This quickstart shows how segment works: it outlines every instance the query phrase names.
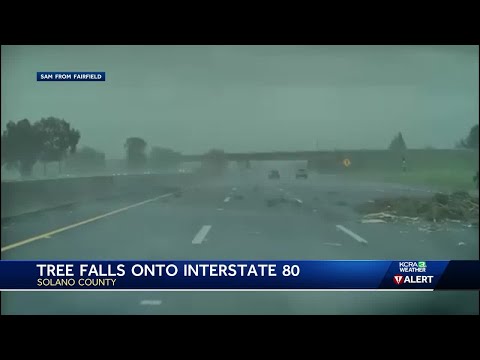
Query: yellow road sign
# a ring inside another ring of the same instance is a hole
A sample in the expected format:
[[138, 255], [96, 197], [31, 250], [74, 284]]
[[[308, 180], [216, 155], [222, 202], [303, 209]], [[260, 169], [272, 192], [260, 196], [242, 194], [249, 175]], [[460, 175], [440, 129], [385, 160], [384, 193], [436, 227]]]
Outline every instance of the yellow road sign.
[[350, 166], [351, 163], [349, 159], [347, 158], [348, 159], [344, 159], [343, 162], [344, 166], [346, 167]]

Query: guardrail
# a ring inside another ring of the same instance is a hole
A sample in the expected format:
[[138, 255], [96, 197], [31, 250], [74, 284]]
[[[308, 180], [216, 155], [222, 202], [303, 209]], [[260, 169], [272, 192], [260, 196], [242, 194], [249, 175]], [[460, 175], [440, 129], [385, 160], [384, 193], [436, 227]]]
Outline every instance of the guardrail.
[[160, 175], [146, 175], [102, 176], [91, 177], [71, 178], [14, 182], [1, 182], [1, 219], [24, 214], [97, 199], [123, 196], [130, 194], [157, 194], [193, 184], [199, 180], [201, 176], [197, 174], [182, 174]]

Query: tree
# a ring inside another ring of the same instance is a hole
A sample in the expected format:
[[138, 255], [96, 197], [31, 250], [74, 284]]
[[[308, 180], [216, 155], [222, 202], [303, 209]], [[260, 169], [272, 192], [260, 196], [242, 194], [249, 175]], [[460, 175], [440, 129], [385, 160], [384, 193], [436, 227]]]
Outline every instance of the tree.
[[7, 161], [7, 157], [6, 152], [7, 151], [6, 142], [3, 134], [2, 133], [1, 142], [1, 153], [0, 151], [1, 157], [1, 166], [5, 165]]
[[100, 171], [105, 169], [106, 163], [105, 154], [90, 147], [84, 146], [73, 154], [67, 158], [66, 166], [70, 169], [77, 171]]
[[214, 174], [218, 175], [224, 172], [228, 165], [228, 160], [226, 155], [224, 151], [219, 149], [213, 149], [206, 153], [204, 159], [202, 163], [202, 167], [206, 170]]
[[5, 130], [2, 135], [2, 165], [6, 164], [7, 168], [17, 168], [19, 171], [22, 177], [30, 176], [34, 165], [40, 156], [43, 145], [43, 139], [37, 128], [30, 123], [28, 119], [23, 119], [16, 123], [12, 121], [8, 122]]
[[474, 149], [478, 149], [479, 147], [479, 125], [477, 124], [471, 128], [469, 133], [467, 137], [464, 139], [460, 140], [460, 142], [455, 146], [458, 148]]
[[178, 165], [181, 160], [181, 154], [170, 149], [156, 146], [151, 149], [149, 156], [149, 162], [152, 168], [164, 168], [168, 169]]
[[34, 124], [41, 136], [43, 141], [42, 151], [40, 155], [40, 160], [44, 165], [44, 173], [46, 173], [46, 164], [50, 162], [59, 162], [59, 172], [61, 172], [61, 162], [67, 154], [68, 150], [72, 155], [75, 151], [80, 138], [80, 134], [78, 130], [71, 128], [69, 123], [64, 120], [53, 117], [49, 117], [47, 118], [43, 118]]
[[136, 137], [130, 137], [125, 141], [124, 147], [126, 150], [127, 167], [130, 169], [137, 169], [142, 168], [146, 165], [147, 159], [145, 152], [147, 144], [142, 138]]
[[389, 150], [396, 151], [405, 151], [407, 148], [401, 132], [399, 132], [392, 140], [389, 146]]

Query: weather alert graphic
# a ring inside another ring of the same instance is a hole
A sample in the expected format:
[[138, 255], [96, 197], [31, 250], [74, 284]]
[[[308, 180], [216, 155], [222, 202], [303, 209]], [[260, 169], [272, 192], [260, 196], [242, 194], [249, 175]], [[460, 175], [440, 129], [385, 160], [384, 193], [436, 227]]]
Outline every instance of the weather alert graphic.
[[448, 263], [448, 262], [429, 261], [421, 260], [407, 260], [403, 261], [393, 261], [390, 266], [381, 285], [383, 287], [390, 289], [403, 290], [416, 289], [431, 290], [435, 289], [438, 282], [442, 277]]
[[427, 263], [424, 261], [413, 262], [411, 261], [402, 261], [404, 262], [399, 262], [399, 271], [403, 273], [413, 272], [420, 273], [425, 273], [427, 270]]
[[[398, 264], [398, 269], [400, 273], [393, 276], [393, 280], [396, 285], [417, 284], [432, 284], [434, 276], [432, 275], [426, 275], [427, 271], [427, 261], [400, 261]], [[421, 273], [424, 275], [414, 275], [410, 273]]]
[[393, 279], [395, 284], [399, 285], [403, 283], [404, 277], [405, 276], [401, 275], [397, 274], [398, 275], [395, 275]]
[[421, 273], [426, 274], [427, 270], [427, 263], [424, 261], [400, 261], [399, 264], [399, 272], [408, 274], [397, 274], [393, 276], [393, 280], [396, 285], [409, 284], [431, 284], [434, 277], [433, 275], [407, 275], [410, 273]]
[[419, 275], [415, 276], [411, 275], [409, 276], [405, 276], [398, 274], [393, 277], [394, 283], [398, 285], [405, 284], [432, 284], [432, 281], [434, 277], [433, 275]]

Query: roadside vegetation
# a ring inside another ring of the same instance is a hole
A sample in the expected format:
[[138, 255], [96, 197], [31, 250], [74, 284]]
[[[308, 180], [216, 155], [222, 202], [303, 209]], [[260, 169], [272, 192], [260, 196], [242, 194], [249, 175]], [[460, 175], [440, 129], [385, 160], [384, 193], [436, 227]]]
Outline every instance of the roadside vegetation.
[[478, 190], [478, 125], [474, 125], [470, 130], [466, 137], [457, 142], [456, 147], [457, 151], [453, 150], [436, 150], [428, 146], [423, 150], [409, 150], [401, 133], [397, 134], [392, 140], [388, 148], [389, 152], [382, 155], [384, 158], [365, 157], [358, 160], [352, 158], [352, 164], [347, 168], [342, 169], [342, 172], [350, 177], [354, 177], [359, 179], [426, 187], [440, 191], [450, 192], [459, 191], [473, 191]]
[[[457, 142], [457, 148], [472, 151], [466, 155], [477, 155], [475, 163], [464, 161], [460, 157], [456, 161], [452, 158], [445, 157], [435, 164], [425, 163], [423, 167], [411, 168], [407, 165], [396, 171], [384, 172], [380, 171], [366, 172], [352, 172], [351, 174], [367, 179], [410, 185], [423, 185], [438, 191], [431, 196], [407, 196], [384, 198], [379, 198], [357, 206], [356, 210], [363, 215], [363, 223], [402, 222], [414, 223], [424, 221], [439, 224], [449, 222], [457, 222], [469, 227], [478, 226], [479, 212], [478, 181], [478, 125], [474, 125], [471, 129], [467, 137]], [[400, 153], [403, 158], [408, 153], [403, 138], [400, 133], [392, 142], [389, 149]]]
[[52, 117], [48, 117], [32, 123], [27, 118], [16, 122], [11, 121], [7, 123], [6, 128], [2, 135], [1, 144], [2, 148], [1, 157], [2, 168], [5, 165], [7, 169], [17, 169], [23, 178], [31, 176], [33, 167], [37, 162], [42, 163], [45, 171], [47, 163], [57, 162], [59, 167], [59, 172], [61, 172], [61, 166], [62, 162], [68, 155], [76, 152], [76, 148], [80, 138], [80, 132], [72, 127], [69, 123], [62, 119]]

